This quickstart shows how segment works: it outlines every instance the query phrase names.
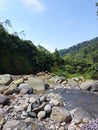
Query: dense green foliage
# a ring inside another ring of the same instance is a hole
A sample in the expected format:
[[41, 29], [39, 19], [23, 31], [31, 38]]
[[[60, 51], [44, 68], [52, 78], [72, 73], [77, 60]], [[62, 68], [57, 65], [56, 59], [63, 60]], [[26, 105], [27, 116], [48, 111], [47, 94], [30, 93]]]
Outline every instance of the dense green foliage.
[[6, 30], [1, 23], [0, 28], [0, 72], [1, 74], [5, 73], [18, 74], [24, 74], [35, 73], [41, 71], [50, 71], [51, 69], [52, 63], [52, 59], [50, 54], [47, 50], [42, 47], [41, 46], [37, 48], [31, 41], [23, 40], [21, 39], [17, 36], [9, 34]]
[[[33, 73], [34, 74], [38, 72], [47, 71], [51, 72], [52, 69], [54, 73], [54, 69], [52, 68], [56, 68], [59, 69], [59, 67], [63, 60], [62, 59], [59, 55], [58, 51], [57, 50], [53, 53], [52, 54], [47, 50], [43, 47], [39, 45], [37, 48], [30, 40], [26, 40], [20, 39], [18, 35], [14, 34], [9, 34], [8, 32], [1, 23], [0, 26], [0, 74], [8, 73], [13, 74], [29, 74]], [[5, 20], [7, 21], [3, 23], [6, 23], [9, 28], [10, 23], [11, 24], [9, 20]]]
[[62, 57], [63, 56], [65, 62], [65, 66], [64, 66], [66, 73], [67, 73], [71, 75], [84, 75], [85, 77], [98, 79], [98, 37], [93, 39], [92, 40], [83, 42], [73, 46], [68, 49], [63, 49], [59, 51], [59, 53]]

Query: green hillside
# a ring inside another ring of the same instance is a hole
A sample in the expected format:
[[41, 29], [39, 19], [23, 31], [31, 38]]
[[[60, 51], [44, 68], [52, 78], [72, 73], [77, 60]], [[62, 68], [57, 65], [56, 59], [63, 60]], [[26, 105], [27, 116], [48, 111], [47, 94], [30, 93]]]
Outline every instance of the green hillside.
[[97, 37], [93, 39], [88, 41], [83, 42], [73, 46], [68, 49], [65, 49], [59, 50], [60, 57], [61, 55], [64, 59], [65, 63], [65, 71], [66, 69], [67, 73], [74, 74], [80, 74], [84, 75], [88, 77], [97, 78], [98, 80], [98, 37]]

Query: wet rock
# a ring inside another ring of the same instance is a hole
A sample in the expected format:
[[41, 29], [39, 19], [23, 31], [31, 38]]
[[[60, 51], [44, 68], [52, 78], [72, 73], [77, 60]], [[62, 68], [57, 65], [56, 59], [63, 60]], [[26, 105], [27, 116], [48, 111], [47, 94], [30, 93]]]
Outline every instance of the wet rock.
[[46, 114], [45, 111], [40, 111], [37, 116], [40, 121], [42, 119], [45, 118]]
[[9, 98], [6, 96], [2, 94], [0, 94], [0, 104], [5, 105], [7, 105], [9, 102]]
[[67, 123], [71, 121], [71, 115], [67, 110], [62, 107], [53, 107], [52, 110], [51, 116], [50, 117], [51, 119], [56, 121], [59, 122], [64, 122], [65, 121]]
[[11, 75], [9, 74], [3, 74], [5, 75], [0, 75], [0, 84], [3, 85], [7, 85], [11, 82], [12, 78], [11, 80]]
[[92, 119], [89, 113], [86, 112], [80, 108], [77, 108], [70, 111], [70, 112], [73, 116], [75, 120], [78, 116], [78, 118], [80, 121], [85, 120], [84, 123], [87, 119], [87, 122], [89, 120], [90, 121]]

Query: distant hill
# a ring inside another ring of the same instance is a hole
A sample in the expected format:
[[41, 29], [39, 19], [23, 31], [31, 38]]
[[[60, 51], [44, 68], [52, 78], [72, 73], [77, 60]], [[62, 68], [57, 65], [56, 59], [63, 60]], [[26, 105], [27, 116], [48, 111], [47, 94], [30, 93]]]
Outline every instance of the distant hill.
[[[81, 51], [85, 53], [86, 53], [87, 50], [89, 54], [90, 53], [93, 53], [98, 50], [98, 37], [97, 37], [93, 39], [90, 39], [92, 40], [82, 42], [76, 45], [74, 45], [71, 47], [67, 49], [63, 49], [59, 50], [59, 52], [60, 56], [64, 56], [69, 53], [72, 54], [76, 55], [76, 54], [81, 52]], [[83, 54], [83, 53], [82, 52], [82, 54]]]

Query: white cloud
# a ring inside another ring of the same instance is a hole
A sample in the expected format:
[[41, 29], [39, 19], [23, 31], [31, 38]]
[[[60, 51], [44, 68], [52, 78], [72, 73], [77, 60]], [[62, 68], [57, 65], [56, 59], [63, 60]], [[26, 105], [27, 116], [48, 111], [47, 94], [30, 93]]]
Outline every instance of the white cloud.
[[40, 13], [44, 12], [46, 10], [46, 6], [40, 1], [42, 0], [21, 0], [23, 4], [25, 4], [29, 9], [33, 9], [35, 12]]
[[0, 10], [5, 11], [8, 9], [7, 6], [7, 5], [10, 0], [0, 0]]

